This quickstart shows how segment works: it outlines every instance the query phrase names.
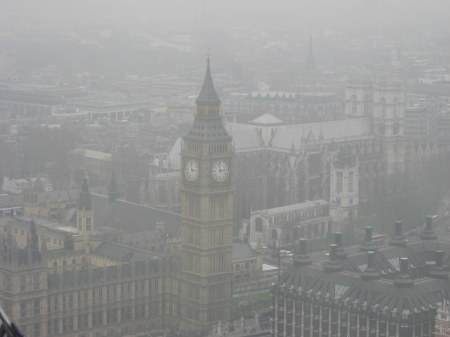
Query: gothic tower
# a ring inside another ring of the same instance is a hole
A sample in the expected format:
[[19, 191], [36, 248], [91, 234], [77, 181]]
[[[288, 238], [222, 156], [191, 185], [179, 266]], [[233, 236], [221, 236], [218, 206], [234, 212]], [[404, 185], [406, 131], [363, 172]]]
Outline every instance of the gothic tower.
[[390, 175], [404, 170], [404, 134], [403, 130], [404, 118], [404, 108], [405, 102], [403, 85], [400, 81], [387, 77], [381, 77], [375, 82], [374, 89], [374, 100], [373, 129], [374, 135], [379, 146], [382, 157], [384, 174]]
[[78, 232], [82, 238], [85, 251], [90, 252], [90, 237], [94, 230], [94, 217], [90, 194], [87, 180], [85, 177], [81, 190], [78, 204], [77, 213], [77, 224]]
[[347, 81], [345, 92], [345, 114], [347, 118], [351, 118], [368, 117], [372, 116], [373, 110], [373, 81], [370, 77], [362, 75], [357, 75], [359, 76], [354, 76]]
[[208, 58], [206, 74], [202, 88], [196, 102], [196, 115], [190, 131], [184, 136], [181, 153], [182, 254], [182, 269], [180, 289], [181, 311], [181, 330], [187, 335], [204, 336], [212, 326], [220, 321], [225, 322], [230, 321], [231, 311], [232, 285], [232, 231], [234, 180], [234, 150], [231, 138], [225, 130], [220, 111], [220, 100], [215, 90], [211, 76]]

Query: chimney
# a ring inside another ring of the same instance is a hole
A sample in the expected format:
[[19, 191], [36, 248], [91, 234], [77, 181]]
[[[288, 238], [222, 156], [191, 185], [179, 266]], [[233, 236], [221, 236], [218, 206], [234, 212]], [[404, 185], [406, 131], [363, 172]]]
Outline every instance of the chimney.
[[340, 259], [345, 259], [347, 256], [347, 254], [344, 247], [343, 246], [342, 233], [340, 232], [335, 232], [334, 234], [335, 242], [334, 242], [337, 246], [337, 257]]
[[300, 239], [300, 240], [297, 252], [294, 258], [294, 265], [297, 266], [302, 266], [311, 264], [312, 262], [307, 253], [307, 240], [305, 239]]
[[368, 242], [372, 242], [372, 237], [373, 231], [372, 227], [369, 227], [369, 226], [365, 228], [365, 241]]
[[364, 281], [372, 280], [380, 278], [380, 274], [376, 268], [375, 262], [375, 258], [376, 252], [372, 251], [368, 251], [367, 254], [367, 266], [361, 276]]
[[362, 243], [360, 247], [360, 251], [366, 251], [364, 252], [371, 251], [376, 251], [377, 249], [375, 245], [373, 244], [372, 237], [373, 230], [372, 227], [368, 226], [365, 229], [365, 239]]
[[444, 264], [444, 252], [440, 250], [435, 251], [436, 255], [435, 266], [431, 269], [430, 273], [430, 277], [441, 279], [448, 279], [448, 271], [445, 265]]
[[400, 258], [400, 270], [396, 277], [394, 281], [395, 286], [401, 288], [408, 288], [413, 287], [414, 283], [412, 279], [411, 278], [409, 270], [409, 262], [408, 258], [404, 257]]
[[425, 228], [420, 237], [423, 240], [436, 240], [437, 238], [436, 234], [434, 233], [433, 226], [433, 220], [432, 216], [427, 216], [426, 219], [426, 223]]
[[339, 261], [337, 251], [338, 253], [338, 246], [335, 244], [330, 244], [329, 256], [329, 260], [324, 263], [324, 267], [325, 271], [330, 272], [334, 272], [339, 271], [343, 268]]
[[403, 226], [401, 221], [395, 221], [394, 224], [394, 235], [390, 241], [389, 244], [393, 246], [401, 247], [405, 247], [407, 242], [405, 237], [403, 234]]

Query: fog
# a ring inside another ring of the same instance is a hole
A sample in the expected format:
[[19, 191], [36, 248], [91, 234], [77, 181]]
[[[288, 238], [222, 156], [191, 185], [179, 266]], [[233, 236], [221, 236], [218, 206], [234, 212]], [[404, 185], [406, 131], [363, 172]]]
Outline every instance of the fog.
[[162, 337], [361, 336], [380, 337], [447, 336], [449, 331], [450, 207], [450, 0], [0, 0], [0, 323], [13, 337]]

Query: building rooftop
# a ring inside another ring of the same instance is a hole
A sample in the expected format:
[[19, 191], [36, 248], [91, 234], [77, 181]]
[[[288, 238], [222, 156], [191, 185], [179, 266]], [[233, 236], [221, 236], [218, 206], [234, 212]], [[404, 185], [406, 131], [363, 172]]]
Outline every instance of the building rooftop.
[[252, 212], [253, 213], [262, 213], [269, 216], [280, 214], [297, 211], [299, 210], [313, 208], [311, 207], [326, 206], [330, 203], [324, 200], [316, 200], [314, 201], [309, 201], [302, 203], [293, 204], [285, 206], [278, 207], [264, 210], [260, 210]]
[[265, 113], [259, 117], [249, 122], [249, 124], [265, 126], [272, 125], [279, 125], [284, 124], [284, 122], [276, 117], [268, 113]]

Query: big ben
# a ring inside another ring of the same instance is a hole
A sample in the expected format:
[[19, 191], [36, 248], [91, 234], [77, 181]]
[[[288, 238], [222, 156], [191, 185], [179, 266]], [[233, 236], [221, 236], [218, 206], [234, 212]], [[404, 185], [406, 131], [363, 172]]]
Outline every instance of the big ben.
[[209, 332], [213, 324], [230, 321], [231, 315], [232, 281], [232, 233], [234, 178], [234, 151], [231, 138], [225, 129], [220, 111], [220, 100], [215, 90], [210, 71], [210, 64], [208, 59], [205, 79], [196, 102], [196, 113], [193, 125], [183, 139], [181, 154], [181, 176], [182, 230], [182, 270], [180, 288], [181, 312], [181, 329], [187, 335], [204, 336]]

